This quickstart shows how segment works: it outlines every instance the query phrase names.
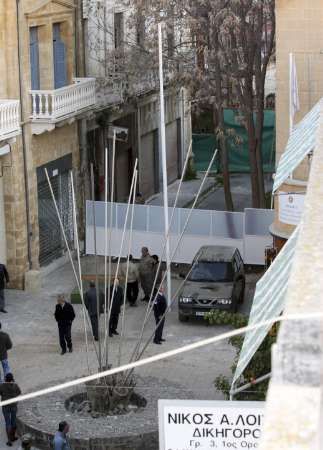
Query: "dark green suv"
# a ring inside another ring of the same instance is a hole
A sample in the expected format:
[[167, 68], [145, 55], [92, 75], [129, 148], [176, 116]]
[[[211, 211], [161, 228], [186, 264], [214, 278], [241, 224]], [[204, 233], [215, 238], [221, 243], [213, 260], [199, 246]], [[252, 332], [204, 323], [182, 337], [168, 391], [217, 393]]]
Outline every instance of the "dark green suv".
[[245, 277], [243, 260], [238, 249], [234, 247], [218, 246], [202, 246], [194, 258], [187, 279], [183, 286], [178, 298], [178, 316], [180, 321], [186, 321], [190, 318], [200, 317], [214, 309], [219, 309], [233, 312], [237, 311], [239, 303], [243, 303], [245, 288]]

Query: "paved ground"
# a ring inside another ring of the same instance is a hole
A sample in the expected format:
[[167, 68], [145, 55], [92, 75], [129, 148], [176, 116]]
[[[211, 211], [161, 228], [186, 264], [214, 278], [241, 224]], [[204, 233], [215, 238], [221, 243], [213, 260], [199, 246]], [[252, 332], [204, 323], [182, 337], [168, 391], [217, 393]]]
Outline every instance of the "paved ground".
[[[238, 212], [251, 207], [251, 189], [250, 174], [231, 174], [231, 189], [234, 206], [234, 210]], [[226, 210], [223, 187], [218, 187], [213, 190], [204, 197], [198, 204], [198, 209], [206, 209], [223, 211]], [[266, 192], [271, 191], [273, 182], [271, 175], [265, 175], [265, 188]]]
[[[62, 291], [69, 292], [73, 289], [74, 283], [70, 266], [67, 264], [47, 277], [40, 294], [35, 295], [20, 291], [10, 290], [6, 292], [8, 314], [0, 317], [3, 330], [9, 332], [15, 345], [9, 356], [10, 364], [16, 378], [24, 393], [31, 392], [41, 386], [56, 383], [63, 380], [69, 380], [88, 373], [87, 368], [81, 306], [75, 306], [77, 316], [73, 328], [74, 353], [60, 356], [57, 335], [57, 327], [53, 317], [57, 294]], [[234, 354], [233, 348], [224, 341], [212, 348], [207, 347], [194, 352], [145, 367], [137, 371], [142, 375], [150, 375], [161, 379], [165, 387], [165, 398], [168, 398], [166, 379], [177, 383], [184, 389], [192, 391], [200, 399], [221, 398], [221, 394], [213, 389], [213, 379], [220, 374], [230, 374], [230, 368]], [[180, 323], [177, 318], [177, 309], [175, 305], [167, 320], [165, 330], [166, 343], [161, 346], [150, 344], [147, 350], [146, 356], [171, 349], [221, 333], [228, 328], [208, 326], [204, 321]], [[137, 339], [146, 305], [140, 302], [138, 308], [126, 308], [125, 325], [125, 335], [122, 358], [122, 362], [127, 362]], [[248, 277], [244, 309], [248, 311], [254, 290], [255, 277], [252, 273]], [[116, 366], [120, 337], [113, 337], [109, 352], [111, 362]], [[92, 372], [96, 371], [98, 365], [92, 345], [89, 357]], [[153, 319], [151, 319], [145, 333], [145, 338], [149, 337], [153, 328]], [[3, 430], [2, 424], [0, 440], [0, 449], [5, 448]], [[173, 292], [182, 280], [173, 279]], [[84, 259], [83, 265], [90, 264]]]

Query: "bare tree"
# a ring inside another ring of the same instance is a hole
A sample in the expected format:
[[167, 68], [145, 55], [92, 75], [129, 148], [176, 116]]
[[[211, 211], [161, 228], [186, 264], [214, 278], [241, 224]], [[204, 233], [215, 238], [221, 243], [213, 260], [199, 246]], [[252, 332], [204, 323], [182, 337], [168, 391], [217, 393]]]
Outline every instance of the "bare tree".
[[[206, 106], [213, 111], [215, 133], [219, 138], [227, 209], [233, 210], [228, 164], [223, 109], [234, 104], [238, 111], [239, 120], [247, 131], [249, 156], [251, 171], [252, 203], [253, 207], [265, 207], [265, 196], [262, 161], [262, 137], [264, 118], [264, 88], [267, 67], [274, 50], [275, 26], [275, 0], [183, 0], [166, 2], [162, 0], [137, 0], [147, 17], [155, 17], [154, 21], [165, 20], [168, 28], [171, 22], [175, 33], [174, 48], [170, 55], [172, 69], [178, 70], [178, 76], [189, 85], [200, 106]], [[151, 46], [155, 41], [152, 35], [148, 40]]]
[[[234, 210], [230, 188], [229, 157], [227, 147], [228, 136], [225, 127], [223, 109], [235, 105], [238, 119], [247, 131], [249, 156], [251, 172], [252, 200], [253, 207], [265, 207], [265, 196], [262, 160], [262, 137], [264, 118], [264, 89], [267, 66], [274, 51], [275, 23], [275, 0], [129, 0], [127, 22], [131, 32], [124, 35], [122, 45], [118, 48], [106, 44], [106, 36], [112, 36], [113, 32], [107, 23], [104, 12], [92, 14], [99, 30], [104, 30], [99, 39], [93, 32], [89, 45], [93, 58], [97, 57], [105, 67], [106, 76], [102, 77], [104, 83], [116, 79], [122, 82], [124, 102], [130, 99], [141, 91], [152, 89], [157, 86], [158, 77], [157, 64], [157, 23], [162, 20], [165, 24], [165, 78], [169, 86], [187, 85], [199, 108], [205, 107], [212, 111], [214, 122], [214, 131], [220, 146], [226, 205], [228, 210]], [[108, 72], [106, 68], [106, 60], [110, 64]]]

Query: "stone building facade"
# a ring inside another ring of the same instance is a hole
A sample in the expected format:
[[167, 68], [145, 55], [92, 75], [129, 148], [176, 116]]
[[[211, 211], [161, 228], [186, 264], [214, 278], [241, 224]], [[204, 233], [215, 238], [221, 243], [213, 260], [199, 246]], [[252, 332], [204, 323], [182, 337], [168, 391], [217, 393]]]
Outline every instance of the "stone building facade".
[[[84, 202], [91, 197], [89, 178], [90, 163], [94, 164], [95, 198], [102, 201], [104, 194], [105, 149], [108, 148], [109, 181], [111, 177], [112, 153], [111, 131], [115, 126], [129, 130], [127, 139], [116, 143], [116, 156], [115, 201], [124, 201], [128, 198], [134, 162], [138, 157], [139, 179], [137, 190], [145, 199], [160, 191], [162, 183], [159, 116], [158, 74], [151, 83], [150, 73], [146, 79], [131, 87], [132, 95], [125, 95], [125, 86], [115, 79], [115, 66], [111, 67], [108, 51], [123, 44], [125, 33], [130, 33], [127, 24], [131, 8], [118, 1], [110, 0], [106, 2], [106, 9], [102, 10], [102, 2], [94, 2], [96, 8], [93, 22], [85, 0], [2, 0], [0, 7], [0, 260], [7, 264], [11, 277], [11, 287], [23, 288], [40, 283], [42, 271], [48, 271], [66, 255], [66, 249], [45, 172], [47, 169], [67, 239], [72, 249], [74, 244], [71, 190], [71, 173], [73, 173], [77, 187], [80, 222], [84, 217]], [[191, 141], [190, 104], [185, 88], [165, 89], [168, 183], [180, 176], [185, 156]], [[97, 14], [103, 13], [108, 23], [103, 41], [107, 46], [99, 63], [89, 50], [89, 42], [93, 36], [101, 42], [100, 29], [97, 25]]]
[[[74, 2], [70, 0], [22, 0], [18, 2], [3, 0], [0, 6], [0, 78], [0, 99], [19, 99], [19, 117], [20, 133], [13, 138], [3, 140], [2, 145], [9, 145], [9, 151], [0, 160], [1, 178], [4, 220], [0, 221], [0, 233], [2, 240], [0, 259], [6, 261], [11, 277], [11, 287], [24, 287], [26, 277], [64, 254], [64, 247], [62, 237], [45, 175], [45, 167], [51, 179], [56, 199], [60, 209], [67, 235], [72, 245], [73, 235], [71, 212], [70, 182], [69, 175], [72, 169], [77, 176], [79, 168], [79, 139], [78, 120], [90, 111], [95, 104], [95, 81], [82, 78], [74, 79], [79, 73], [75, 38], [76, 34], [77, 16]], [[0, 131], [4, 124], [3, 116], [0, 120]]]
[[[276, 0], [276, 134], [276, 163], [278, 164], [280, 158], [285, 149], [289, 134], [289, 107], [290, 103], [289, 64], [289, 55], [293, 52], [297, 73], [300, 109], [295, 115], [294, 124], [298, 123], [313, 107], [323, 96], [323, 55], [322, 51], [323, 33], [322, 27], [323, 1], [319, 0], [304, 1], [300, 0]], [[310, 158], [306, 157], [290, 177], [279, 189], [275, 196], [275, 221], [271, 227], [271, 231], [274, 237], [275, 245], [279, 248], [284, 244], [296, 226], [284, 223], [279, 220], [279, 192], [286, 193], [298, 193], [297, 195], [304, 193], [306, 189], [310, 166]]]
[[[118, 75], [120, 68], [117, 55], [128, 55], [128, 61], [132, 59], [129, 54], [133, 49], [137, 52], [147, 38], [144, 23], [141, 21], [139, 30], [133, 23], [131, 2], [127, 3], [120, 0], [107, 0], [104, 4], [97, 0], [88, 0], [83, 3], [85, 56], [86, 54], [86, 76], [96, 77], [102, 87], [98, 91], [98, 103], [94, 118], [87, 123], [88, 134], [87, 139], [89, 153], [95, 161], [98, 184], [97, 191], [97, 199], [103, 200], [104, 155], [106, 145], [109, 149], [109, 159], [110, 175], [112, 163], [111, 156], [113, 127], [121, 127], [129, 130], [127, 142], [117, 142], [115, 168], [117, 175], [115, 187], [115, 200], [123, 202], [128, 198], [131, 180], [135, 159], [138, 158], [138, 168], [139, 176], [137, 189], [145, 200], [160, 191], [162, 187], [162, 172], [159, 115], [159, 85], [158, 70], [142, 71], [142, 75], [135, 79], [125, 81], [123, 75], [128, 70], [127, 61], [121, 69], [121, 80]], [[180, 87], [170, 90], [165, 86], [166, 139], [167, 155], [168, 184], [180, 177], [185, 157], [191, 141], [191, 115], [188, 92]]]

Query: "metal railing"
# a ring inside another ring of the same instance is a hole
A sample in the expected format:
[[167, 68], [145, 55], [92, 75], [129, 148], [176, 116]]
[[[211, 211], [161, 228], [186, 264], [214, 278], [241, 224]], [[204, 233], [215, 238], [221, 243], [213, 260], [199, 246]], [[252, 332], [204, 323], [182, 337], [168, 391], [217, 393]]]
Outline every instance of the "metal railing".
[[20, 134], [21, 133], [20, 120], [20, 104], [19, 100], [0, 100], [0, 140], [2, 140], [10, 138]]
[[32, 99], [32, 112], [31, 117], [33, 121], [51, 121], [55, 122], [59, 120], [73, 116], [96, 104], [96, 87], [95, 78], [74, 78], [74, 84], [54, 90], [31, 90], [30, 92]]

